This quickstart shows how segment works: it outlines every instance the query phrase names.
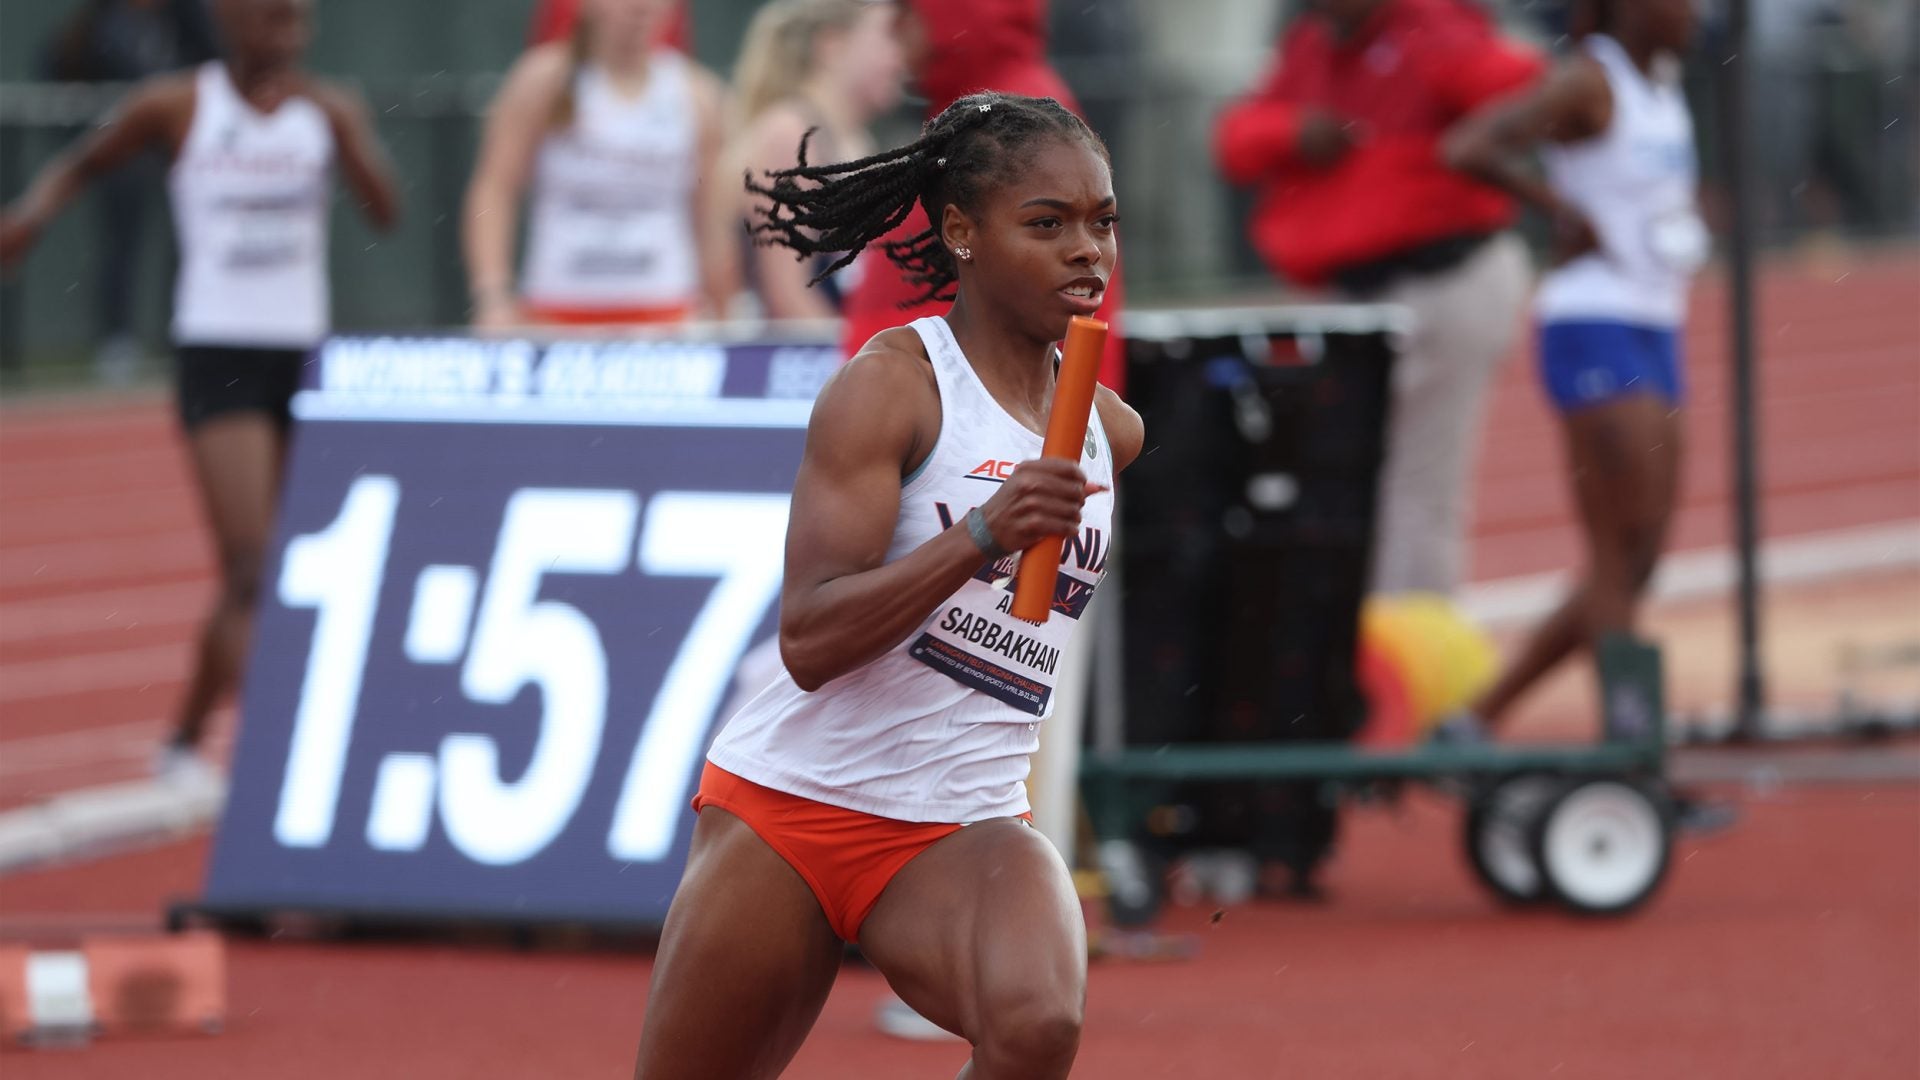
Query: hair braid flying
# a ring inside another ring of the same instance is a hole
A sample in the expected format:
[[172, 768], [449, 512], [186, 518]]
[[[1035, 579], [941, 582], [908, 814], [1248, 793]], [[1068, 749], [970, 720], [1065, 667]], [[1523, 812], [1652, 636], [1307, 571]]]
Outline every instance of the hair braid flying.
[[973, 210], [982, 192], [1011, 173], [1020, 151], [1043, 137], [1085, 139], [1105, 157], [1105, 145], [1080, 119], [1053, 99], [980, 92], [958, 100], [928, 123], [917, 141], [850, 162], [816, 165], [806, 159], [812, 132], [802, 139], [796, 166], [745, 178], [747, 190], [762, 197], [751, 231], [757, 243], [786, 246], [802, 259], [837, 252], [840, 256], [813, 277], [814, 284], [852, 262], [858, 254], [904, 222], [918, 203], [925, 209], [930, 227], [911, 238], [883, 243], [884, 254], [924, 290], [912, 303], [952, 299], [958, 271], [940, 236], [940, 222], [947, 204]]

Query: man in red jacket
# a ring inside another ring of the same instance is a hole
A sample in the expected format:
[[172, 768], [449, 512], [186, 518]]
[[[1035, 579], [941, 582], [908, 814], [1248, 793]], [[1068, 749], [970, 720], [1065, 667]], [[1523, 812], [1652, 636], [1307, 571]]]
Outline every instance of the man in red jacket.
[[1316, 0], [1285, 34], [1273, 69], [1258, 89], [1222, 114], [1216, 133], [1217, 162], [1228, 179], [1261, 190], [1251, 226], [1254, 245], [1277, 273], [1302, 287], [1333, 290], [1349, 299], [1395, 303], [1411, 309], [1416, 325], [1396, 366], [1387, 455], [1381, 480], [1373, 587], [1381, 591], [1452, 591], [1462, 577], [1468, 488], [1485, 394], [1498, 363], [1513, 343], [1530, 276], [1524, 245], [1506, 230], [1516, 211], [1505, 194], [1444, 166], [1437, 143], [1450, 124], [1477, 106], [1530, 84], [1542, 70], [1541, 59], [1501, 39], [1470, 0]]
[[[901, 6], [901, 34], [918, 87], [928, 100], [928, 116], [936, 115], [958, 98], [982, 89], [1055, 99], [1076, 113], [1082, 112], [1063, 81], [1047, 60], [1047, 0], [909, 0]], [[918, 317], [945, 311], [946, 303], [929, 303], [902, 308], [922, 291], [888, 262], [875, 244], [859, 257], [857, 281], [845, 298], [843, 343], [850, 356], [875, 334]], [[1101, 365], [1100, 382], [1123, 393], [1124, 345], [1116, 315], [1122, 309], [1122, 282], [1117, 266], [1111, 276], [1100, 316], [1114, 324]], [[924, 211], [917, 208], [886, 240], [906, 239], [929, 228]]]

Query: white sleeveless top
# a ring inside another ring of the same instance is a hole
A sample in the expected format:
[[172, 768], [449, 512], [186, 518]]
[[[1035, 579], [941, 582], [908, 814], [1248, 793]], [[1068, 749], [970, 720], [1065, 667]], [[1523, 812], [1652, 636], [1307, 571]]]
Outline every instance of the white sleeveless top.
[[[1105, 568], [1112, 528], [1112, 452], [1095, 408], [1080, 465], [1090, 481], [1108, 486], [1085, 501], [1080, 534], [1065, 543], [1051, 616], [1039, 626], [1015, 619], [1005, 611], [1018, 554], [988, 565], [888, 653], [810, 693], [800, 689], [786, 672], [732, 717], [709, 750], [711, 763], [760, 785], [840, 807], [910, 822], [968, 822], [1026, 812], [1029, 757], [1038, 747], [1038, 725], [1051, 711], [1059, 660]], [[1044, 439], [1009, 416], [984, 387], [940, 316], [912, 322], [931, 358], [941, 400], [941, 430], [928, 460], [902, 485], [898, 521], [885, 561], [893, 562], [932, 539], [992, 495], [1016, 463], [1040, 456]]]
[[624, 98], [597, 67], [584, 67], [575, 80], [575, 120], [569, 128], [548, 134], [537, 153], [522, 292], [529, 303], [567, 307], [606, 308], [687, 304], [696, 296], [697, 258], [692, 201], [697, 175], [699, 124], [687, 61], [674, 51], [660, 50], [650, 57], [648, 82], [639, 96]]
[[329, 120], [319, 105], [303, 95], [289, 98], [270, 114], [260, 113], [241, 97], [222, 62], [213, 61], [198, 69], [193, 114], [188, 134], [171, 168], [168, 183], [180, 253], [172, 333], [179, 344], [306, 349], [316, 345], [329, 330], [328, 223], [335, 142]]
[[1601, 247], [1545, 274], [1536, 298], [1535, 311], [1542, 321], [1603, 319], [1664, 328], [1677, 328], [1684, 319], [1690, 279], [1710, 253], [1710, 239], [1697, 209], [1697, 164], [1692, 124], [1681, 88], [1677, 61], [1661, 56], [1652, 80], [1643, 75], [1617, 42], [1603, 34], [1586, 37], [1583, 48], [1602, 66], [1613, 98], [1612, 119], [1607, 129], [1588, 141], [1543, 147], [1541, 156], [1548, 184], [1563, 198], [1586, 215], [1596, 231]]

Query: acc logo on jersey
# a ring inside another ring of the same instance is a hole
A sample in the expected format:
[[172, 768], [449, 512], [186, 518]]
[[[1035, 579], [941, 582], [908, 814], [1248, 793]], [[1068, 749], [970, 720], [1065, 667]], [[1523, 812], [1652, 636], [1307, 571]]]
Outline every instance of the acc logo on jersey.
[[[994, 482], [1003, 482], [1010, 478], [1017, 463], [1012, 461], [990, 459], [981, 463], [966, 474], [966, 478]], [[1089, 459], [1098, 457], [1097, 444], [1093, 434], [1090, 430], [1085, 438], [1084, 455]]]
[[998, 483], [1003, 482], [1010, 477], [1015, 467], [1016, 462], [1000, 460], [986, 460], [966, 474], [966, 478]]

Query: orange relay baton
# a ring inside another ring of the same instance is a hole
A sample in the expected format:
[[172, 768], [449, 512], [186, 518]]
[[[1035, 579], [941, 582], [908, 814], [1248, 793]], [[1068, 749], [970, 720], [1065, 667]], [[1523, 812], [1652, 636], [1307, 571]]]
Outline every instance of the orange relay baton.
[[[1108, 322], [1075, 315], [1069, 325], [1041, 456], [1077, 461], [1081, 456], [1095, 395], [1098, 369], [1108, 330]], [[1045, 622], [1050, 612], [1064, 538], [1051, 536], [1036, 543], [1024, 552], [1016, 575], [1011, 615], [1030, 622]]]

